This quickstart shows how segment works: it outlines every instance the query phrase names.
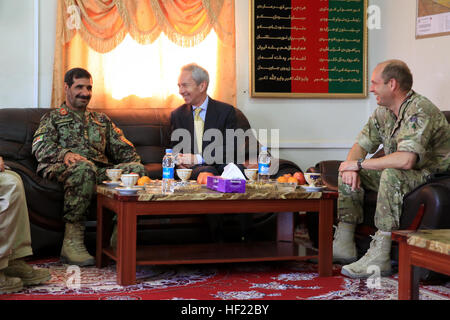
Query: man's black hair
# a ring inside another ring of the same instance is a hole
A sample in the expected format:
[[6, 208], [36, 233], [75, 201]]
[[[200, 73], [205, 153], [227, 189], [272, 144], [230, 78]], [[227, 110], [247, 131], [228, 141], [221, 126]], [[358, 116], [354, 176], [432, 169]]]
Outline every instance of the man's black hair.
[[83, 78], [92, 79], [92, 77], [90, 73], [86, 70], [81, 68], [73, 68], [66, 72], [64, 79], [64, 81], [70, 88], [74, 82], [74, 79], [78, 79]]

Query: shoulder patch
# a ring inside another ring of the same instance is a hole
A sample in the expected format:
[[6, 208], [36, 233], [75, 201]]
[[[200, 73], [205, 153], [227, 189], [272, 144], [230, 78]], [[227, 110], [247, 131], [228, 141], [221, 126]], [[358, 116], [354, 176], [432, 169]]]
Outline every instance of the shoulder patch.
[[68, 111], [63, 107], [59, 109], [61, 110], [59, 111], [60, 115], [65, 116], [68, 114]]
[[42, 141], [43, 140], [43, 136], [45, 135], [40, 135], [36, 137], [33, 141], [32, 146], [33, 146], [38, 143]]

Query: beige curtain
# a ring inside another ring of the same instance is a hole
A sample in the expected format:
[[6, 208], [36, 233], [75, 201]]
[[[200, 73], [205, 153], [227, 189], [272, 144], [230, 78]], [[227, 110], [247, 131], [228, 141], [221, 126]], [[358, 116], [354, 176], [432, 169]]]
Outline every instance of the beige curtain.
[[[90, 108], [133, 108], [176, 107], [183, 102], [177, 94], [164, 98], [142, 98], [131, 96], [121, 100], [116, 100], [104, 88], [104, 71], [101, 67], [102, 54], [111, 51], [122, 42], [128, 33], [139, 45], [152, 43], [163, 33], [174, 43], [183, 47], [191, 47], [201, 43], [213, 28], [219, 38], [218, 45], [216, 91], [208, 93], [214, 98], [235, 105], [236, 99], [234, 0], [58, 0], [55, 51], [52, 96], [52, 107], [58, 107], [64, 100], [64, 73], [72, 67], [81, 67], [86, 69], [92, 74], [94, 82], [93, 96], [90, 104]], [[175, 85], [178, 78], [173, 78]], [[192, 61], [197, 63], [201, 65], [201, 61]]]

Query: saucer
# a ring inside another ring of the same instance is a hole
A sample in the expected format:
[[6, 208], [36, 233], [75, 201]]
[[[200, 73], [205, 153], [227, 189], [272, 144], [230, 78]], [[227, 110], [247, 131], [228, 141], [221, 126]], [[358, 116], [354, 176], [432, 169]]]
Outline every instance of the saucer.
[[134, 185], [134, 186], [130, 188], [131, 187], [124, 187], [126, 186], [122, 183], [120, 183], [119, 186], [120, 187], [124, 189], [131, 189], [144, 190], [145, 188], [145, 186]]
[[116, 190], [122, 195], [135, 195], [139, 190], [143, 190], [142, 189], [141, 187], [130, 187], [132, 188], [124, 187], [116, 187], [115, 190]]
[[119, 181], [111, 181], [107, 180], [109, 181], [103, 181], [102, 183], [110, 187], [114, 187], [120, 185], [121, 182]]
[[305, 188], [305, 191], [310, 192], [319, 192], [323, 190], [324, 188], [325, 190], [325, 186], [315, 186], [303, 185], [301, 186], [304, 190]]

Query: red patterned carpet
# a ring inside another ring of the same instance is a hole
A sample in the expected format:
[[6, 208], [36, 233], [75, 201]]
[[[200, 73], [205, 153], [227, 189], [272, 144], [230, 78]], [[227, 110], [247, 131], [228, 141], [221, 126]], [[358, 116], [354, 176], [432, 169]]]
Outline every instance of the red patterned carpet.
[[[101, 269], [93, 267], [84, 267], [78, 270], [62, 264], [57, 259], [34, 262], [37, 266], [51, 268], [52, 279], [46, 284], [27, 288], [18, 293], [0, 295], [0, 300], [257, 300], [397, 300], [397, 283], [396, 276], [381, 279], [380, 283], [372, 282], [368, 284], [365, 280], [350, 279], [340, 275], [340, 266], [334, 265], [334, 276], [325, 278], [318, 277], [317, 265], [305, 262], [276, 262], [211, 265], [157, 266], [138, 267], [137, 277], [138, 281], [137, 285], [123, 287], [116, 284], [115, 280], [116, 274], [114, 265]], [[450, 283], [439, 286], [420, 286], [420, 300], [450, 300]]]

